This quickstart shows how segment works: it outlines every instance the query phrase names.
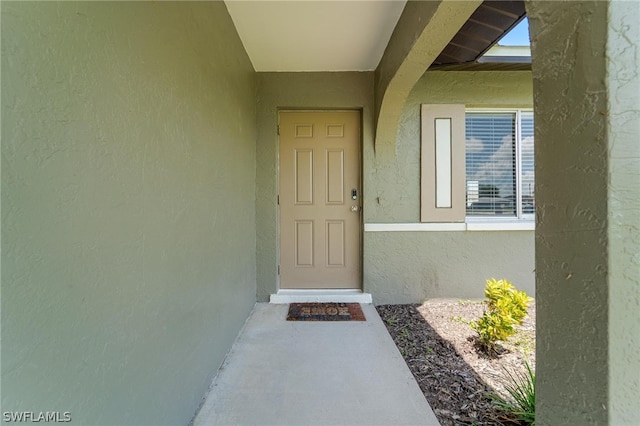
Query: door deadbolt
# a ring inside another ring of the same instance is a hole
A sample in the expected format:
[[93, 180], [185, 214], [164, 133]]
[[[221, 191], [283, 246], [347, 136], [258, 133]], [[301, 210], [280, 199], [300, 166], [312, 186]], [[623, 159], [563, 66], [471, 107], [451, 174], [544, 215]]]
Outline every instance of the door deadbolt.
[[358, 193], [357, 189], [353, 188], [351, 192], [351, 196], [352, 200], [357, 200], [358, 194]]

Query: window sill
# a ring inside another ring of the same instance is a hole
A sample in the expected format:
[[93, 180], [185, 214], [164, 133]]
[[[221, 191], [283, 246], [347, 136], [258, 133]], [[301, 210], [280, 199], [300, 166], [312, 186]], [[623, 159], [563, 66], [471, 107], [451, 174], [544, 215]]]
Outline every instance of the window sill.
[[368, 223], [364, 225], [365, 232], [441, 232], [464, 231], [535, 231], [535, 222], [531, 220], [480, 220], [474, 219], [464, 223]]
[[467, 230], [470, 231], [526, 231], [528, 230], [535, 231], [535, 220], [521, 220], [516, 219], [508, 220], [481, 220], [473, 219], [466, 222]]

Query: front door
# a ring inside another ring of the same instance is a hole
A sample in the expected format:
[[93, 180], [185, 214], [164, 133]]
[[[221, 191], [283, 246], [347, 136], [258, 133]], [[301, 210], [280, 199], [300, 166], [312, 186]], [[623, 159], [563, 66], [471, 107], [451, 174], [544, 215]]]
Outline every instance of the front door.
[[279, 117], [280, 147], [279, 192], [280, 214], [280, 289], [361, 289], [361, 267], [360, 242], [361, 224], [360, 152], [360, 113], [356, 111], [326, 111], [322, 112], [281, 112]]

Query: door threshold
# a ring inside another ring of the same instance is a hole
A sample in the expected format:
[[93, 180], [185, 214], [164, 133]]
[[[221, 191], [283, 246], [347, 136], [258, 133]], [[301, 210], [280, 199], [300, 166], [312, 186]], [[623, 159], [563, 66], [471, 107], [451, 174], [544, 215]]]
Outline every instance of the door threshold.
[[347, 290], [339, 289], [317, 290], [309, 289], [291, 290], [280, 290], [275, 294], [271, 294], [270, 299], [271, 304], [307, 303], [315, 302], [320, 303], [332, 302], [337, 303], [355, 303], [372, 304], [372, 297], [370, 293], [365, 293], [359, 290]]

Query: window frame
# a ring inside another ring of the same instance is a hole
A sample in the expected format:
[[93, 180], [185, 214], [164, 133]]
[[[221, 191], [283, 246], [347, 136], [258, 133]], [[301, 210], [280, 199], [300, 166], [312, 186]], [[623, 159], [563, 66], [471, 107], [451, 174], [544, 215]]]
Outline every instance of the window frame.
[[[471, 224], [489, 224], [489, 228], [493, 229], [499, 223], [509, 224], [535, 222], [535, 213], [523, 213], [522, 189], [522, 113], [529, 113], [533, 114], [533, 108], [528, 107], [524, 108], [515, 107], [511, 108], [497, 108], [481, 107], [473, 108], [465, 107], [465, 121], [468, 113], [484, 113], [488, 114], [495, 113], [507, 113], [515, 115], [515, 140], [516, 162], [515, 168], [516, 172], [516, 215], [503, 217], [495, 215], [468, 215], [465, 207], [465, 222]], [[467, 180], [466, 177], [466, 164], [465, 167], [465, 189]], [[466, 154], [466, 130], [465, 132], [465, 156]], [[535, 146], [535, 135], [534, 137], [534, 148]]]

